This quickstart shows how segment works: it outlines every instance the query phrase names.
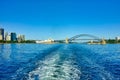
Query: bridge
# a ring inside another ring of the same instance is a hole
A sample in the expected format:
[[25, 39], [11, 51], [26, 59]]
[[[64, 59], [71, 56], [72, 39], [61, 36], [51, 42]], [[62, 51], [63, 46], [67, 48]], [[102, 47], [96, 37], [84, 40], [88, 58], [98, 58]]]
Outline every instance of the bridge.
[[[91, 41], [92, 44], [94, 40], [95, 41], [98, 43], [101, 43], [101, 41], [103, 45], [104, 44], [106, 43], [105, 40], [102, 39], [96, 36], [88, 34], [80, 34], [75, 36], [74, 36], [70, 38], [66, 38], [66, 40], [55, 40], [55, 42], [67, 43], [71, 43], [75, 41], [79, 41], [83, 40], [81, 41], [87, 40]], [[83, 37], [89, 37], [87, 38], [81, 38]]]
[[[76, 39], [81, 40], [90, 40], [93, 39], [91, 40], [96, 40], [100, 41], [101, 39], [98, 37], [93, 35], [87, 34], [80, 34], [75, 36], [74, 36], [68, 39], [70, 41], [78, 40]], [[81, 37], [88, 37], [92, 39], [79, 39], [77, 39]]]

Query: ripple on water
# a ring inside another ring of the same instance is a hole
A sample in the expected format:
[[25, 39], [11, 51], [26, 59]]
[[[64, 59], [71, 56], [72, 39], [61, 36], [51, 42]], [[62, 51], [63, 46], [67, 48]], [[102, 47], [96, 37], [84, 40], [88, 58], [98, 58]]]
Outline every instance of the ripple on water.
[[27, 45], [29, 44], [24, 45], [22, 44], [18, 46], [17, 44], [10, 45], [9, 50], [4, 45], [2, 46], [3, 48], [0, 47], [0, 53], [1, 51], [0, 58], [0, 80], [120, 80], [120, 45], [90, 45], [72, 44], [68, 45], [70, 44], [64, 45], [66, 44], [48, 45], [35, 44]]

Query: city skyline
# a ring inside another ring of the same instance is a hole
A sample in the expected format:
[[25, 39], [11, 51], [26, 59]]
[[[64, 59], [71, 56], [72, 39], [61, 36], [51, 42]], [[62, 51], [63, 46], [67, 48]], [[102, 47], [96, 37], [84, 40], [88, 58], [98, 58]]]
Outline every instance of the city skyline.
[[10, 0], [1, 0], [0, 3], [1, 3], [0, 8], [1, 11], [0, 16], [0, 27], [4, 28], [7, 32], [11, 31], [12, 32], [13, 31], [17, 33], [24, 34], [26, 35], [26, 39], [46, 39], [50, 38], [57, 39], [63, 39], [67, 37], [69, 38], [76, 35], [81, 34], [91, 34], [99, 37], [110, 38], [115, 38], [116, 36], [120, 36], [120, 30], [119, 32], [120, 26], [120, 4], [119, 6], [120, 1], [118, 0], [103, 0], [99, 1], [95, 0], [87, 0], [83, 1], [75, 0], [62, 0], [58, 1], [54, 0], [49, 1], [49, 0], [40, 1], [36, 0], [25, 0], [27, 1], [21, 0], [17, 0], [19, 1], [14, 0], [8, 1]]
[[0, 28], [0, 41], [3, 42], [13, 42], [11, 41], [16, 42], [17, 41], [18, 42], [25, 41], [25, 35], [20, 34], [16, 34], [16, 32], [11, 32], [9, 33], [4, 30], [4, 28]]

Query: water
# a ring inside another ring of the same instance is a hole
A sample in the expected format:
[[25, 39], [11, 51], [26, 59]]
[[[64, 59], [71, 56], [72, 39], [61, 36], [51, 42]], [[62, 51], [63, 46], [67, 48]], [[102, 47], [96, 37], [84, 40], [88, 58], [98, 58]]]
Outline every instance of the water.
[[96, 45], [76, 44], [54, 44], [50, 45], [46, 44], [0, 44], [0, 80], [120, 80], [120, 45], [118, 44]]

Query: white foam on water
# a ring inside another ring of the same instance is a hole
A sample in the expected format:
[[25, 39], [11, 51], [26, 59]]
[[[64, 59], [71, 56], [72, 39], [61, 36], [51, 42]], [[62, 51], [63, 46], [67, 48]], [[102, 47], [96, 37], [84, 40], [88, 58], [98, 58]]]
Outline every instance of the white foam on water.
[[81, 73], [78, 69], [76, 65], [72, 65], [73, 62], [74, 64], [74, 61], [69, 59], [69, 56], [65, 58], [68, 58], [63, 60], [61, 58], [62, 54], [60, 52], [56, 52], [55, 54], [50, 55], [45, 58], [45, 60], [41, 61], [39, 61], [39, 65], [38, 68], [33, 71], [29, 72], [29, 73], [28, 77], [29, 76], [28, 80], [78, 80], [80, 79], [80, 75]]

